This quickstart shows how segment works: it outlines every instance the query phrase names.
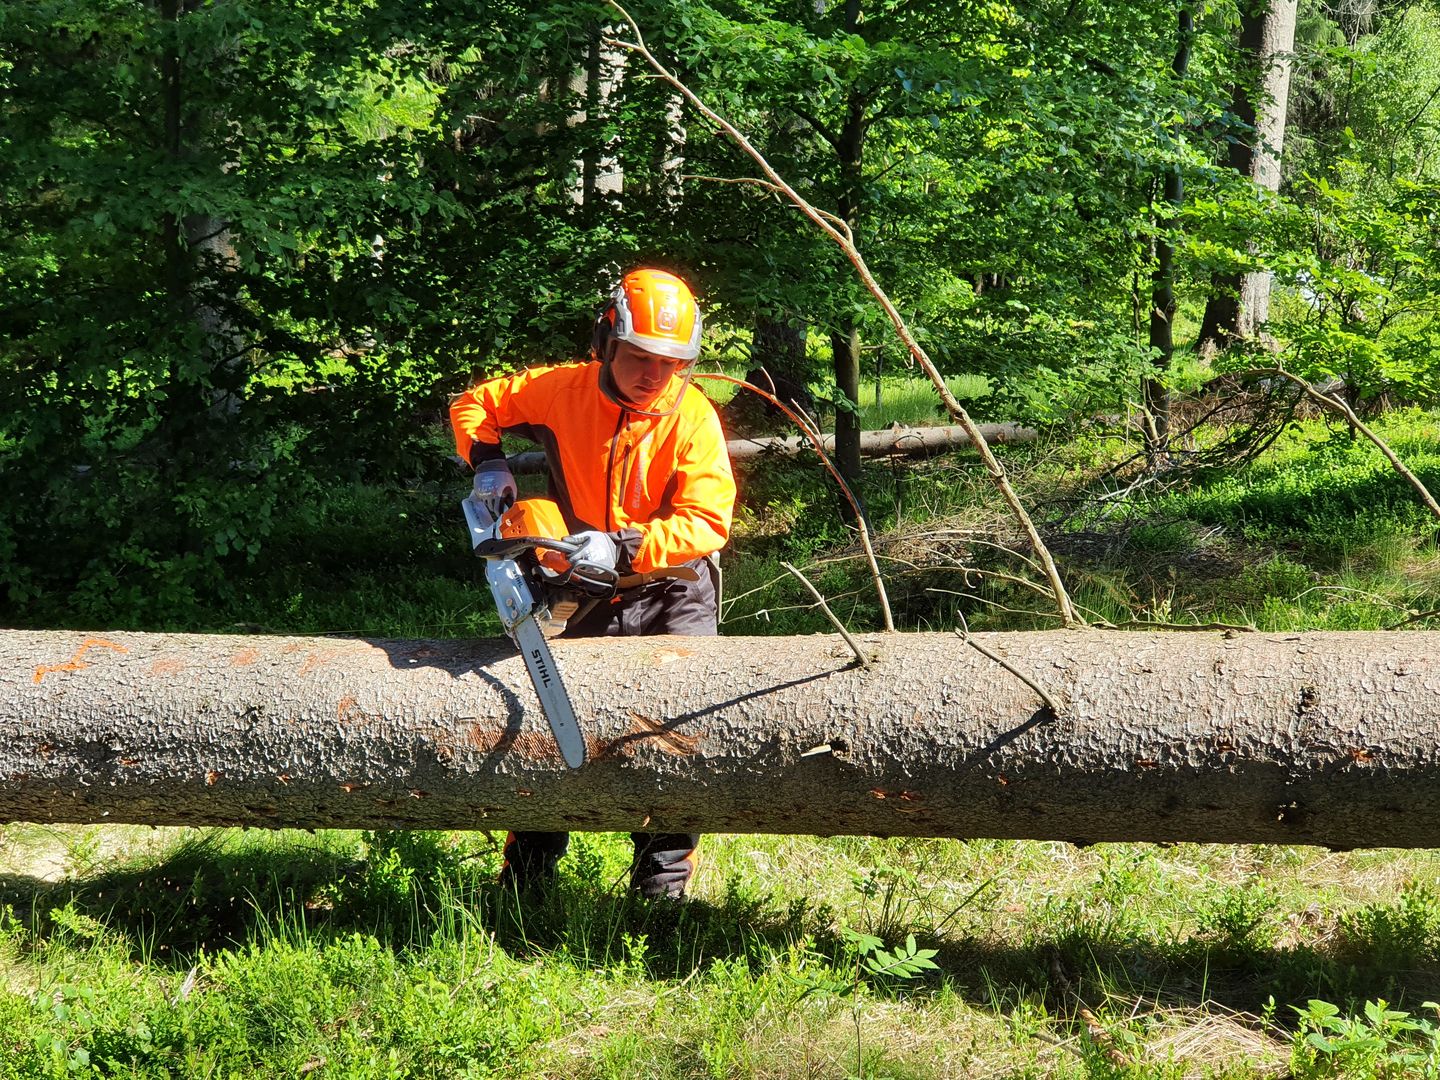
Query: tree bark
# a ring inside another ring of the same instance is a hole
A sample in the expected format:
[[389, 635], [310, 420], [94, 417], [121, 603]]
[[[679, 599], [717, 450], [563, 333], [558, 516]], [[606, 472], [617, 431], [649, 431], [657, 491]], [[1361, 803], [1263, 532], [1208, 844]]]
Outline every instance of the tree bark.
[[[832, 335], [833, 367], [837, 392], [847, 402], [837, 402], [834, 421], [835, 439], [834, 461], [837, 469], [853, 492], [859, 493], [861, 477], [859, 402], [862, 337], [853, 315], [847, 315]], [[858, 238], [858, 227], [864, 213], [863, 165], [866, 130], [864, 96], [858, 87], [852, 86], [847, 96], [844, 119], [835, 142], [837, 157], [839, 188], [836, 216], [845, 223], [852, 238]], [[844, 25], [847, 34], [858, 35], [861, 28], [861, 0], [846, 0]]]
[[[1250, 77], [1234, 88], [1234, 114], [1254, 131], [1250, 139], [1238, 139], [1230, 144], [1229, 165], [1251, 179], [1258, 189], [1274, 192], [1279, 190], [1298, 0], [1256, 0], [1242, 12], [1240, 43]], [[1269, 271], [1260, 270], [1239, 274], [1214, 276], [1212, 296], [1208, 300], [1197, 345], [1203, 353], [1224, 348], [1238, 340], [1251, 340], [1267, 320], [1272, 276]]]
[[[1164, 467], [1168, 455], [1171, 411], [1168, 379], [1174, 350], [1173, 325], [1178, 306], [1174, 288], [1174, 247], [1171, 234], [1184, 200], [1183, 172], [1177, 162], [1166, 172], [1163, 184], [1163, 201], [1157, 209], [1155, 252], [1155, 263], [1152, 274], [1152, 297], [1149, 333], [1153, 374], [1142, 382], [1142, 396], [1148, 421], [1145, 439], [1147, 465], [1152, 469]], [[1194, 20], [1188, 8], [1181, 8], [1177, 23], [1177, 51], [1171, 67], [1178, 84], [1187, 75]]]
[[[587, 97], [597, 121], [603, 125], [611, 120], [623, 82], [628, 54], [605, 42], [619, 32], [617, 27], [602, 27], [592, 45], [592, 60]], [[585, 160], [585, 200], [588, 207], [598, 198], [604, 206], [617, 208], [623, 191], [623, 174], [619, 157], [619, 137], [608, 136]]]
[[507, 643], [0, 631], [0, 820], [263, 826], [705, 831], [1063, 839], [1073, 841], [1189, 841], [1419, 847], [1440, 846], [1434, 807], [1440, 802], [1440, 634], [1430, 632], [1278, 634], [1058, 632], [982, 635], [986, 646], [1060, 703], [1056, 717], [1030, 686], [952, 634], [890, 634], [861, 639], [873, 662], [863, 671], [837, 637], [600, 639], [555, 642], [555, 654], [591, 743], [589, 764], [567, 771], [548, 733], [521, 662]]
[[659, 204], [662, 215], [672, 220], [680, 214], [684, 205], [683, 174], [688, 135], [685, 124], [684, 97], [678, 93], [672, 92], [666, 98], [663, 151], [658, 171], [661, 178]]
[[[886, 429], [860, 432], [860, 454], [872, 456], [920, 456], [971, 446], [972, 442], [966, 430], [958, 425]], [[809, 452], [813, 446], [805, 436], [731, 439], [726, 444], [732, 462], [770, 454], [795, 454]], [[978, 424], [983, 437], [991, 444], [1029, 442], [1039, 438], [1039, 430], [1012, 423]], [[542, 451], [530, 451], [510, 456], [510, 467], [514, 473], [539, 473], [546, 469], [546, 458]], [[833, 435], [822, 435], [822, 442], [827, 452], [833, 452], [835, 440]]]
[[762, 366], [777, 380], [783, 378], [803, 387], [811, 377], [810, 364], [806, 347], [807, 325], [803, 322], [792, 322], [769, 315], [757, 316], [752, 333], [752, 350], [749, 362], [752, 366]]
[[[182, 214], [177, 208], [161, 216], [161, 243], [165, 252], [166, 288], [177, 319], [192, 321], [198, 329], [199, 347], [207, 374], [196, 386], [193, 375], [186, 375], [185, 355], [177, 351], [171, 362], [168, 425], [172, 441], [178, 445], [193, 437], [197, 425], [226, 423], [239, 412], [241, 391], [246, 377], [241, 336], [225, 310], [224, 301], [232, 290], [229, 281], [239, 265], [228, 222], [211, 213]], [[195, 4], [176, 0], [159, 0], [157, 7], [163, 21], [170, 24], [173, 37], [159, 61], [164, 103], [163, 148], [171, 168], [181, 169], [204, 155], [207, 141], [213, 142], [213, 133], [225, 127], [224, 118], [203, 113], [187, 100], [187, 71], [214, 59], [180, 52], [179, 21], [192, 15]], [[219, 166], [224, 173], [232, 164]]]

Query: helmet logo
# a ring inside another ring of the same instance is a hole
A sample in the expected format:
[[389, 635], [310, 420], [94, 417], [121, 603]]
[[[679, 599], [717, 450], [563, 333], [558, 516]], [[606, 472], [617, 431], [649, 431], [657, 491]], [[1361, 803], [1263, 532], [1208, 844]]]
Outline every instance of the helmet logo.
[[658, 310], [656, 318], [657, 328], [663, 332], [675, 332], [679, 323], [679, 314], [674, 304], [665, 304]]

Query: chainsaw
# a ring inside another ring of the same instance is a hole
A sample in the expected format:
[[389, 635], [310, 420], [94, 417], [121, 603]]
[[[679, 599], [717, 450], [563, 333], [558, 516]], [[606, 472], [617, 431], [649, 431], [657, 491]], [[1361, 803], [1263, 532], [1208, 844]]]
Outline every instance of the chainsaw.
[[506, 507], [497, 519], [473, 493], [462, 500], [475, 556], [486, 559], [486, 576], [505, 632], [518, 646], [544, 712], [566, 764], [577, 769], [586, 762], [586, 742], [547, 640], [588, 612], [593, 605], [610, 600], [618, 594], [665, 580], [697, 581], [700, 573], [692, 566], [663, 567], [643, 573], [618, 571], [574, 559], [583, 546], [560, 538], [567, 530], [558, 506], [550, 499], [528, 498]]
[[[568, 768], [578, 768], [586, 762], [586, 745], [569, 696], [546, 639], [561, 630], [581, 604], [577, 595], [562, 596], [552, 604], [552, 589], [546, 579], [573, 585], [567, 592], [599, 598], [614, 594], [618, 574], [585, 564], [568, 565], [568, 557], [576, 554], [580, 546], [548, 536], [512, 535], [514, 528], [506, 528], [511, 506], [497, 517], [473, 493], [462, 501], [475, 556], [486, 559], [486, 577], [504, 630], [519, 648], [544, 713]], [[560, 556], [567, 570], [556, 571], [553, 557], [546, 560], [552, 565], [542, 570], [541, 559], [550, 552]]]

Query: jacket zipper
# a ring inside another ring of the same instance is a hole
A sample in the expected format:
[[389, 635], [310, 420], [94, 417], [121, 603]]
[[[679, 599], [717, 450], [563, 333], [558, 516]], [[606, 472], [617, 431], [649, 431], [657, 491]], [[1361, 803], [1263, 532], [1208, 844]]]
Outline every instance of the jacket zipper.
[[[605, 531], [609, 532], [614, 530], [615, 526], [613, 509], [615, 504], [614, 496], [615, 454], [616, 443], [625, 425], [626, 411], [623, 407], [620, 411], [615, 430], [613, 434], [607, 462], [606, 481], [606, 514]], [[630, 452], [627, 445], [624, 457], [621, 458], [622, 479], [624, 462]]]

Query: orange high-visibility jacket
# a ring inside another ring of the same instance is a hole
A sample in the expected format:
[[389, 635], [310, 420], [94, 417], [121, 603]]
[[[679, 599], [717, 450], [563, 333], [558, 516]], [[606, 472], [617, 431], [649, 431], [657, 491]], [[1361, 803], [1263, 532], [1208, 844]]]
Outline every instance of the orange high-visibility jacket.
[[[729, 537], [736, 491], [725, 440], [716, 412], [707, 398], [693, 387], [684, 391], [678, 408], [668, 416], [647, 417], [623, 408], [600, 391], [601, 363], [591, 362], [536, 368], [486, 381], [453, 399], [449, 412], [459, 455], [470, 462], [473, 443], [497, 447], [502, 432], [513, 432], [539, 443], [546, 453], [550, 474], [550, 492], [575, 530], [639, 531], [639, 545], [631, 553], [631, 568], [640, 573], [678, 564], [718, 551]], [[649, 411], [665, 412], [683, 389], [681, 378], [675, 377]]]

